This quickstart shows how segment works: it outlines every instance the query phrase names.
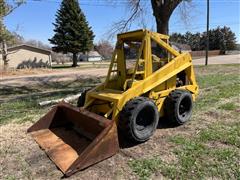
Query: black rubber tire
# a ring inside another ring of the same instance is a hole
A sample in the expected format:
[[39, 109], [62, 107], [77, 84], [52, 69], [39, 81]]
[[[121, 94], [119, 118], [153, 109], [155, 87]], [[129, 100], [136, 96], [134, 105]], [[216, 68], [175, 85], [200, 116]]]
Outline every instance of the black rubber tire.
[[87, 89], [83, 91], [79, 97], [77, 103], [77, 107], [83, 107], [85, 102], [87, 92], [91, 89]]
[[119, 122], [119, 128], [122, 133], [125, 137], [125, 139], [138, 143], [146, 141], [152, 136], [157, 127], [159, 119], [159, 113], [157, 107], [153, 101], [148, 98], [144, 97], [138, 97], [133, 99], [126, 103], [123, 109], [120, 113]]
[[170, 121], [179, 125], [181, 125], [187, 122], [190, 118], [192, 114], [193, 104], [192, 96], [190, 92], [185, 90], [173, 90], [166, 99], [165, 102], [165, 112], [167, 117]]

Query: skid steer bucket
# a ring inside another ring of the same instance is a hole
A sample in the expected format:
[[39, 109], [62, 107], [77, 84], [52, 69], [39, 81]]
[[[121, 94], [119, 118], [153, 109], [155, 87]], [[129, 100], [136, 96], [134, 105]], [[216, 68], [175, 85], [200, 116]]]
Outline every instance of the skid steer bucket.
[[66, 103], [60, 103], [49, 111], [49, 112], [31, 127], [28, 130], [39, 145], [46, 152], [49, 157], [66, 176], [69, 176], [75, 172], [78, 171], [114, 155], [119, 150], [117, 130], [115, 122], [81, 108], [81, 109], [74, 107]]

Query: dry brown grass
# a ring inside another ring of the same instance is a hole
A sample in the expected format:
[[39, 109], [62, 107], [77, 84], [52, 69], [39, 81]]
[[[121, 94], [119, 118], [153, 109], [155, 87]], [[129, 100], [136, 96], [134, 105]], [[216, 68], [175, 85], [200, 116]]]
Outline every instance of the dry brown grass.
[[37, 69], [25, 69], [9, 70], [0, 70], [0, 73], [2, 77], [11, 77], [15, 76], [14, 77], [18, 76], [29, 75], [44, 74], [56, 72], [56, 70], [44, 68], [39, 68]]
[[[228, 149], [240, 152], [238, 145], [233, 145], [235, 141], [228, 132], [231, 128], [235, 128], [238, 121], [237, 117], [240, 111], [238, 89], [235, 83], [239, 80], [231, 79], [231, 76], [236, 76], [240, 67], [232, 66], [217, 66], [201, 67], [197, 68], [197, 74], [200, 85], [200, 95], [196, 105], [194, 113], [190, 122], [178, 127], [173, 127], [160, 120], [160, 125], [154, 136], [147, 142], [134, 146], [123, 143], [119, 153], [111, 158], [99, 163], [73, 175], [68, 179], [129, 179], [150, 178], [154, 179], [171, 178], [175, 179], [177, 174], [179, 178], [187, 179], [192, 178], [201, 178], [205, 179], [210, 178], [230, 178], [234, 179], [238, 176], [233, 174], [231, 167], [226, 163], [225, 158], [229, 158], [228, 161], [233, 164], [237, 164], [237, 161], [229, 155]], [[20, 123], [17, 121], [9, 123], [5, 123], [0, 126], [0, 162], [1, 164], [0, 179], [60, 179], [63, 175], [49, 159], [46, 155], [26, 132], [27, 128], [31, 125], [30, 119], [25, 119], [27, 120]], [[196, 172], [190, 167], [194, 167], [194, 163], [188, 159], [190, 155], [186, 154], [179, 155], [179, 148], [187, 148], [181, 152], [187, 153], [191, 152], [198, 163], [200, 172]], [[210, 163], [217, 163], [220, 169], [225, 167], [225, 172], [223, 171], [218, 174], [214, 174], [215, 169], [211, 166], [206, 170], [204, 162]], [[225, 109], [220, 107], [227, 103], [234, 103], [234, 109]], [[185, 172], [181, 175], [181, 167], [185, 167], [190, 173]], [[40, 115], [34, 111], [31, 111], [32, 114], [36, 113], [36, 116], [32, 117], [35, 121]], [[226, 137], [217, 139], [221, 133], [225, 133]], [[141, 171], [145, 168], [147, 172], [147, 176]], [[202, 144], [207, 149], [200, 149]], [[227, 84], [231, 91], [223, 85]], [[209, 151], [208, 148], [219, 151]], [[75, 85], [70, 88], [79, 88]], [[214, 153], [206, 156], [205, 153]], [[20, 108], [18, 105], [13, 108]], [[219, 96], [220, 92], [223, 96]], [[0, 106], [0, 109], [5, 107]]]

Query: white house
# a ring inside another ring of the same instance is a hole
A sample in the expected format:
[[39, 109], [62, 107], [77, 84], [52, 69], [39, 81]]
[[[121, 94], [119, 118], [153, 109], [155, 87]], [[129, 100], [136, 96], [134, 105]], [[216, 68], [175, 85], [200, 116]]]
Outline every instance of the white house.
[[82, 54], [79, 56], [79, 60], [82, 61], [91, 61], [89, 62], [99, 61], [103, 60], [103, 57], [96, 51], [91, 51], [86, 54]]

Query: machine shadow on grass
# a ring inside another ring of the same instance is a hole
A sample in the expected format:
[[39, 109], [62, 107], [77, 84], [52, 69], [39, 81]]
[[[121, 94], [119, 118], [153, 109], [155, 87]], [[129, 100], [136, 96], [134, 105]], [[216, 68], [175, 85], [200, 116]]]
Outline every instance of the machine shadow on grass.
[[[138, 143], [131, 141], [126, 141], [126, 139], [124, 139], [124, 133], [119, 130], [118, 129], [119, 134], [118, 132], [119, 139], [118, 137], [119, 143], [119, 145], [121, 149], [130, 148], [136, 146], [140, 144], [144, 143], [146, 142]], [[175, 123], [173, 123], [165, 118], [163, 117], [159, 119], [159, 121], [156, 131], [158, 131], [162, 129], [166, 129], [177, 128], [179, 125]]]
[[157, 130], [160, 129], [168, 129], [175, 128], [181, 125], [178, 125], [180, 124], [174, 123], [172, 122], [165, 117], [161, 117], [159, 120], [158, 127], [157, 125]]

